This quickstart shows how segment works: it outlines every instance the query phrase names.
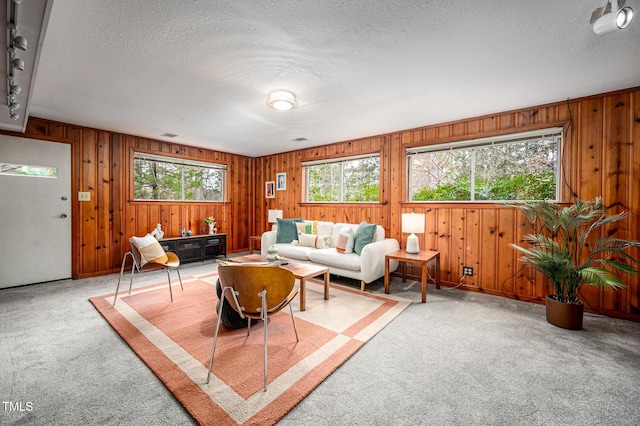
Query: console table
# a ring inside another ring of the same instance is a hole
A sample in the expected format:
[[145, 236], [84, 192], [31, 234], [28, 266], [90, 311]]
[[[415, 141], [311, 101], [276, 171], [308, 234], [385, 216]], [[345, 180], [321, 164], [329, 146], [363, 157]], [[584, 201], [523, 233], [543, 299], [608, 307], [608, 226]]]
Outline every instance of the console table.
[[198, 261], [202, 261], [215, 258], [219, 256], [226, 257], [226, 234], [220, 233], [221, 234], [203, 235], [196, 235], [192, 236], [167, 238], [159, 240], [160, 244], [165, 251], [170, 251], [176, 254], [180, 259], [181, 263], [193, 262]]

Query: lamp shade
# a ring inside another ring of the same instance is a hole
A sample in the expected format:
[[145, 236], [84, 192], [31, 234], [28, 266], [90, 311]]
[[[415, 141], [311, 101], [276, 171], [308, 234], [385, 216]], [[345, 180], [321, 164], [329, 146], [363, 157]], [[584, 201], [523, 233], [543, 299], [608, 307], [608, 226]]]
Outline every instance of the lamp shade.
[[408, 253], [415, 254], [419, 252], [419, 241], [415, 233], [424, 233], [425, 225], [425, 214], [420, 214], [410, 213], [408, 214], [402, 214], [402, 232], [412, 234], [407, 238], [406, 251]]
[[270, 210], [272, 209], [268, 210], [268, 222], [270, 223], [276, 223], [278, 218], [282, 219], [283, 217], [283, 211], [281, 210]]
[[425, 214], [407, 213], [409, 214], [402, 214], [402, 232], [407, 233], [424, 233], [425, 227]]

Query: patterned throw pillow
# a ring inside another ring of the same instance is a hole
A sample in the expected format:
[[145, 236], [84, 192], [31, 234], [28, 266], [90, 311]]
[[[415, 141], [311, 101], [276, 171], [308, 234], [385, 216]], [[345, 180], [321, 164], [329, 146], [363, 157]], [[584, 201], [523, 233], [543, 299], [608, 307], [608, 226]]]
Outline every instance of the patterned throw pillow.
[[350, 226], [343, 226], [338, 235], [336, 242], [336, 251], [340, 253], [348, 254], [353, 252], [354, 241], [354, 237], [353, 230]]
[[297, 231], [298, 235], [299, 234], [301, 233], [314, 235], [317, 234], [317, 220], [312, 222], [296, 223]]
[[164, 264], [168, 261], [168, 257], [158, 241], [152, 235], [148, 234], [144, 237], [132, 237], [130, 241], [137, 248], [141, 255], [140, 266], [141, 267], [148, 263], [157, 263]]

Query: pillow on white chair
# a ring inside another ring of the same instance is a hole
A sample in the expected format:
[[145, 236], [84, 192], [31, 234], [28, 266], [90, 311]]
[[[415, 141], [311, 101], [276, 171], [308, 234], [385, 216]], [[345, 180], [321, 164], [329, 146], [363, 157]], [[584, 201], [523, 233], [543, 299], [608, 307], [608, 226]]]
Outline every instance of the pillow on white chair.
[[155, 263], [166, 264], [169, 259], [159, 242], [151, 235], [148, 234], [144, 237], [132, 237], [130, 241], [137, 248], [140, 253], [140, 267], [142, 267], [148, 263]]

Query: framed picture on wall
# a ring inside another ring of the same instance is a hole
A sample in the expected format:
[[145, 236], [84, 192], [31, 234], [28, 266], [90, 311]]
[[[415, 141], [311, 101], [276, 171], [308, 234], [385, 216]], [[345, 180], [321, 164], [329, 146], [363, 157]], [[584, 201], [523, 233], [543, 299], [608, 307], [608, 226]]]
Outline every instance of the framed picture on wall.
[[265, 198], [275, 198], [275, 182], [273, 181], [269, 181], [265, 182]]
[[286, 190], [286, 173], [279, 173], [277, 175], [276, 184], [277, 186], [276, 185], [277, 190]]

